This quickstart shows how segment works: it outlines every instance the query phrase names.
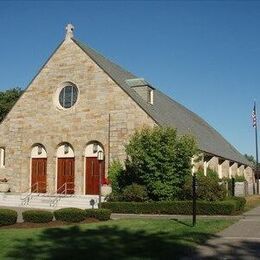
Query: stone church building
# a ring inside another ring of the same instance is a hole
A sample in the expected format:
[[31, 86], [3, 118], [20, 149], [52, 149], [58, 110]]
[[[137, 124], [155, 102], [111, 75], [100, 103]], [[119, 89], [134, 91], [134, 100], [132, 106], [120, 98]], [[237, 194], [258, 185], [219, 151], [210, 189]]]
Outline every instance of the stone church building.
[[[179, 134], [192, 134], [197, 138], [198, 144], [203, 156], [201, 161], [195, 165], [195, 169], [200, 166], [204, 168], [205, 174], [208, 167], [217, 171], [220, 177], [230, 177], [234, 175], [245, 175], [248, 180], [252, 180], [252, 170], [248, 161], [212, 127], [201, 118], [155, 88], [147, 81], [132, 74], [109, 60], [93, 49], [77, 40], [73, 36], [73, 25], [68, 25], [65, 39], [57, 48], [30, 83], [21, 97], [0, 125], [0, 178], [7, 178], [12, 192], [23, 192], [29, 189], [33, 191], [37, 185], [38, 192], [53, 192], [62, 193], [66, 188], [66, 193], [73, 193], [81, 195], [98, 193], [98, 177], [100, 169], [104, 177], [107, 173], [108, 165], [113, 159], [125, 159], [124, 145], [135, 130], [144, 126], [169, 126], [177, 128]], [[104, 154], [104, 160], [100, 163], [97, 157], [101, 150]]]

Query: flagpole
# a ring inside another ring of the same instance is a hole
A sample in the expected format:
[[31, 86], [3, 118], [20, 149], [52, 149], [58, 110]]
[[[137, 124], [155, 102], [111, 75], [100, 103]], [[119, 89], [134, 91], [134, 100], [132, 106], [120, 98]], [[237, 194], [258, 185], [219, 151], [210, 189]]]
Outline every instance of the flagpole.
[[257, 194], [259, 194], [259, 182], [258, 167], [258, 139], [257, 124], [257, 117], [256, 102], [254, 102], [255, 118], [255, 137], [256, 153], [256, 164], [255, 168], [256, 172], [257, 190]]

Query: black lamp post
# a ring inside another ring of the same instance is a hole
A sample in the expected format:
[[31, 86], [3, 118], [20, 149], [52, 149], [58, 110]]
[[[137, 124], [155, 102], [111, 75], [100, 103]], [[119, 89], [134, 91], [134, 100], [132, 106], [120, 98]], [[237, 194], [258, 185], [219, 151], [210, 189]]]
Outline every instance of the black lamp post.
[[196, 216], [197, 214], [196, 209], [196, 205], [197, 193], [196, 195], [197, 186], [196, 173], [193, 173], [192, 180], [192, 190], [193, 204], [192, 202], [193, 208], [193, 226], [197, 225], [196, 224]]
[[99, 162], [99, 203], [98, 207], [101, 208], [101, 190], [102, 182], [101, 184], [102, 176], [102, 162], [104, 159], [104, 155], [103, 151], [99, 150], [101, 151], [98, 151], [97, 158]]

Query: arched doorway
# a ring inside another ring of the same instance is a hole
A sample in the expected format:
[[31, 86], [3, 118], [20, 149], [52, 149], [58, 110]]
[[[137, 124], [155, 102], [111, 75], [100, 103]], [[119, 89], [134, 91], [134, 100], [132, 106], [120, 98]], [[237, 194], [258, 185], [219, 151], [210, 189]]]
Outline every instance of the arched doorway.
[[75, 162], [74, 152], [71, 145], [67, 143], [63, 143], [65, 144], [60, 145], [57, 150], [57, 193], [64, 194], [74, 194], [74, 182]]
[[97, 157], [98, 157], [98, 152], [101, 151], [104, 153], [104, 150], [102, 146], [99, 142], [91, 142], [86, 146], [85, 153], [85, 167], [86, 171], [85, 176], [85, 194], [96, 195], [100, 194], [99, 193], [99, 176], [101, 173], [101, 180], [103, 181], [105, 177], [105, 160], [99, 161]]
[[41, 144], [38, 144], [34, 145], [31, 151], [31, 192], [44, 193], [46, 193], [47, 179], [47, 153], [43, 145]]

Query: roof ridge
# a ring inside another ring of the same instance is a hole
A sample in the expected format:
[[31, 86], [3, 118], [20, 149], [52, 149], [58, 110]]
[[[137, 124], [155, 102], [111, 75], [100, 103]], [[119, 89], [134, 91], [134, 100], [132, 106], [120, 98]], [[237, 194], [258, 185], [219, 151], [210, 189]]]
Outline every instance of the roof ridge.
[[242, 162], [247, 165], [249, 165], [249, 163], [236, 148], [231, 145], [217, 130], [201, 117], [173, 99], [151, 85], [155, 89], [154, 96], [154, 104], [152, 105], [146, 102], [127, 84], [126, 80], [129, 79], [138, 78], [137, 76], [126, 70], [116, 63], [115, 63], [87, 45], [75, 39], [71, 39], [112, 79], [114, 80], [117, 85], [137, 103], [141, 109], [155, 121], [155, 123], [161, 126], [170, 126], [176, 128], [181, 133], [185, 134], [189, 133], [193, 135], [197, 138], [200, 150], [206, 152], [207, 152], [226, 159], [237, 162]]
[[122, 71], [132, 76], [134, 77], [132, 78], [137, 78], [139, 77], [135, 75], [131, 72], [125, 69], [115, 62], [110, 59], [106, 57], [98, 51], [95, 49], [91, 47], [87, 44], [86, 43], [82, 43], [82, 42], [74, 38], [71, 39], [78, 45], [88, 52], [88, 54], [92, 55], [88, 51], [89, 49], [92, 53], [93, 52], [99, 56], [103, 59], [110, 63], [112, 63], [110, 64], [116, 67]]

